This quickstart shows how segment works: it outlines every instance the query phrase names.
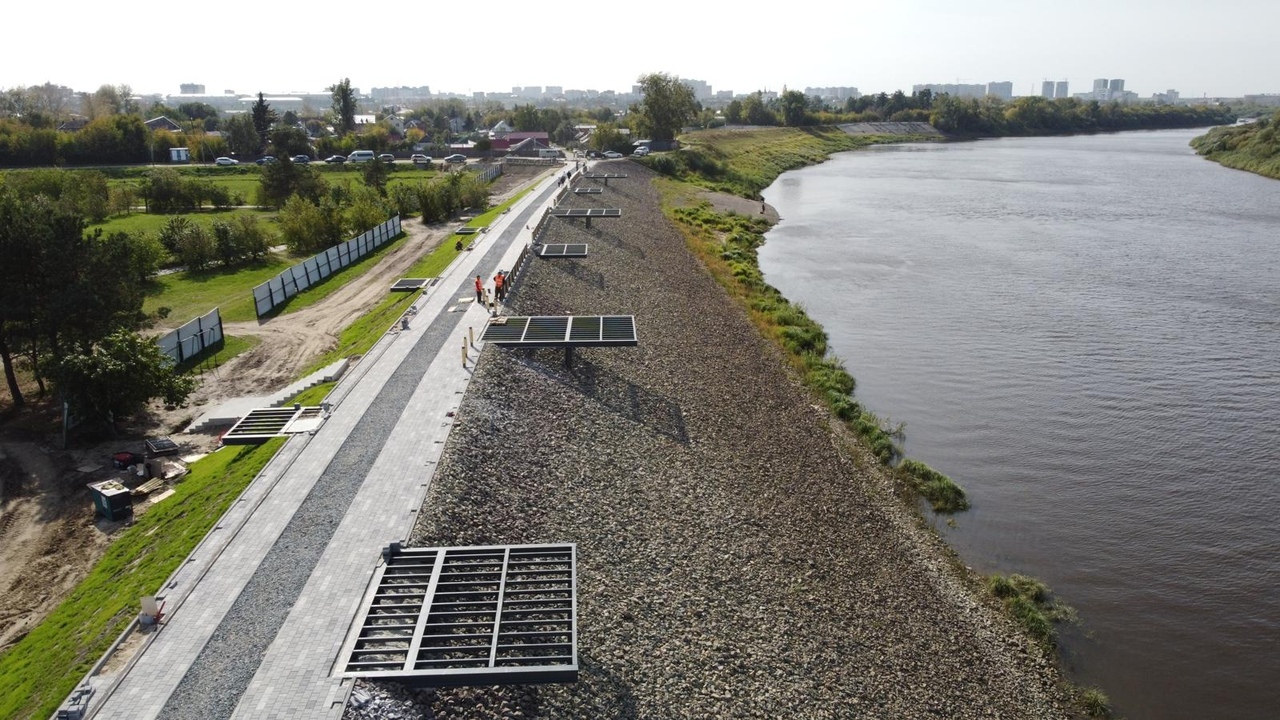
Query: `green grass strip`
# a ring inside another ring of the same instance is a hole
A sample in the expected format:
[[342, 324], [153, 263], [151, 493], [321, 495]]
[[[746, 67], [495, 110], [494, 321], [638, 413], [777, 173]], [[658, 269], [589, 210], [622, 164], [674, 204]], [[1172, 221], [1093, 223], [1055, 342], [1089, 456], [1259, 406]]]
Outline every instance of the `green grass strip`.
[[112, 542], [106, 553], [65, 601], [0, 658], [0, 718], [45, 718], [50, 716], [138, 613], [140, 596], [156, 594], [231, 504], [284, 443], [282, 438], [258, 446], [222, 449], [191, 465], [189, 474], [175, 487], [175, 494], [149, 509]]

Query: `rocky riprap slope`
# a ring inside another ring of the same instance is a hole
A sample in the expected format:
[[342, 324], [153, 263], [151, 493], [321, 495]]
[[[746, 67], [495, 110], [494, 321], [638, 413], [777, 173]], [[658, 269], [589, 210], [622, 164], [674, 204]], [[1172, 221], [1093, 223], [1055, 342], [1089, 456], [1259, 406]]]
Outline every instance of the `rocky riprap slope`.
[[637, 320], [639, 347], [577, 350], [571, 367], [562, 351], [485, 348], [414, 532], [413, 544], [421, 546], [574, 542], [578, 550], [580, 680], [577, 684], [412, 691], [390, 683], [359, 683], [364, 707], [348, 706], [348, 718], [497, 718], [1064, 718], [1054, 667], [984, 599], [973, 594], [943, 546], [893, 494], [890, 483], [813, 402], [784, 361], [688, 250], [679, 231], [664, 217], [648, 171], [628, 161], [600, 165], [631, 174], [598, 196], [570, 196], [567, 206], [621, 206], [621, 220], [554, 222], [548, 242], [589, 242], [588, 258], [535, 261], [510, 301], [509, 314], [633, 314]]

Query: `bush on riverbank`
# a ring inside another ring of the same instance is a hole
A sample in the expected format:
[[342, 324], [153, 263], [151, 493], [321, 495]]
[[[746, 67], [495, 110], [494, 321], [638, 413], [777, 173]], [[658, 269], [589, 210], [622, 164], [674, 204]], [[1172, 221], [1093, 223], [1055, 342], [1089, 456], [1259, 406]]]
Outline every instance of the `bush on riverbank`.
[[1276, 129], [1280, 122], [1280, 111], [1269, 118], [1262, 118], [1248, 125], [1218, 127], [1192, 140], [1190, 144], [1198, 154], [1230, 168], [1248, 171], [1271, 178], [1280, 179], [1280, 139]]

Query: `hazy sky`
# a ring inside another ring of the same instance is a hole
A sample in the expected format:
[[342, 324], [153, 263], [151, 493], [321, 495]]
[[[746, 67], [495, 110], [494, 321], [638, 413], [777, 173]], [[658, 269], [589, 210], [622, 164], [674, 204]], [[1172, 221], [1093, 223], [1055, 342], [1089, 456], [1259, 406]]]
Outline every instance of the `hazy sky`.
[[229, 0], [207, 5], [131, 6], [76, 0], [55, 6], [14, 2], [5, 10], [0, 55], [0, 89], [49, 82], [91, 91], [103, 84], [128, 84], [137, 92], [178, 93], [180, 82], [202, 83], [209, 93], [319, 91], [347, 76], [364, 93], [374, 86], [429, 85], [433, 92], [509, 91], [512, 86], [559, 85], [568, 89], [627, 90], [640, 74], [659, 71], [709, 82], [715, 90], [749, 91], [812, 86], [856, 86], [864, 93], [910, 89], [916, 83], [1013, 81], [1016, 95], [1031, 94], [1043, 79], [1070, 80], [1072, 93], [1090, 90], [1094, 77], [1125, 78], [1126, 88], [1146, 97], [1173, 87], [1185, 97], [1280, 92], [1280, 0], [1077, 0], [1073, 2], [1034, 0], [837, 0], [831, 3], [678, 2], [550, 4], [502, 1], [457, 5], [409, 4], [331, 5]]

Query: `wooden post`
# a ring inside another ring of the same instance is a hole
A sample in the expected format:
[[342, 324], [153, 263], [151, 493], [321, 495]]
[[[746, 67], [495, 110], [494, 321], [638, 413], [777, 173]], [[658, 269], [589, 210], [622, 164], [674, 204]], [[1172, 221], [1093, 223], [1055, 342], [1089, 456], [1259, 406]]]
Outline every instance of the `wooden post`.
[[466, 367], [468, 358], [468, 348], [465, 339], [462, 344], [462, 364], [464, 368]]
[[469, 344], [474, 347], [474, 335], [472, 326], [468, 326], [468, 330]]

